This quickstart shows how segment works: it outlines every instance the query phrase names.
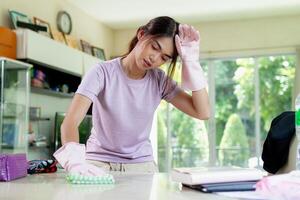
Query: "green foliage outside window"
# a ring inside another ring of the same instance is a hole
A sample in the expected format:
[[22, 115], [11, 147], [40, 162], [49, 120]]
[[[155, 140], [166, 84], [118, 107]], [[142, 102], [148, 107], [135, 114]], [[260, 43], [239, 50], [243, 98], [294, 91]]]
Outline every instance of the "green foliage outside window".
[[[260, 101], [259, 100], [261, 121], [261, 138], [262, 144], [270, 125], [271, 120], [283, 111], [291, 110], [292, 97], [292, 93], [294, 85], [295, 67], [295, 56], [268, 56], [270, 57], [250, 58], [244, 58], [232, 60], [215, 60], [211, 62], [215, 69], [215, 74], [212, 76], [215, 80], [215, 93], [216, 103], [215, 107], [216, 131], [216, 148], [221, 150], [218, 153], [220, 165], [238, 165], [243, 166], [247, 165], [247, 161], [251, 156], [255, 156], [255, 121], [255, 105], [254, 96], [255, 92], [254, 73], [256, 64], [258, 64]], [[195, 120], [174, 108], [170, 108], [170, 123], [172, 162], [172, 167], [189, 166], [196, 166], [203, 165], [203, 160], [208, 161], [208, 134], [203, 121]], [[166, 134], [167, 134], [166, 117], [167, 108], [166, 103], [162, 103], [159, 109], [158, 130], [159, 166], [161, 170], [166, 164], [162, 162], [165, 160]], [[177, 67], [177, 73], [175, 73], [175, 78], [179, 83], [181, 69]], [[204, 62], [204, 70], [207, 71], [207, 67]]]
[[221, 165], [239, 165], [246, 166], [247, 162], [246, 162], [250, 155], [249, 154], [249, 146], [245, 128], [238, 114], [232, 114], [229, 118], [225, 126], [225, 128], [223, 136], [220, 144], [219, 155], [219, 160]]

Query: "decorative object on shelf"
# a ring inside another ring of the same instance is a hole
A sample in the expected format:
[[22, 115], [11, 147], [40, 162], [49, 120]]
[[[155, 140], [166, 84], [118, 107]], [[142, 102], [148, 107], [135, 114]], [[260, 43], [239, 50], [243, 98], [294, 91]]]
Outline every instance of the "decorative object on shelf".
[[66, 34], [70, 34], [72, 30], [72, 22], [70, 14], [65, 11], [60, 11], [57, 15], [57, 24], [58, 30]]
[[61, 87], [61, 92], [66, 93], [70, 92], [69, 91], [69, 86], [67, 84], [63, 84]]
[[[48, 146], [47, 137], [45, 136], [40, 136], [36, 138], [35, 145], [37, 147], [47, 147]], [[38, 134], [42, 134], [44, 133], [40, 133], [40, 130]]]
[[45, 31], [39, 31], [40, 34], [41, 32], [41, 34], [46, 36], [50, 38], [52, 38], [51, 29], [51, 27], [49, 23], [43, 20], [36, 17], [33, 17], [33, 20], [36, 25], [38, 25], [46, 27], [48, 29]]
[[55, 86], [51, 88], [53, 91], [60, 92], [60, 87], [59, 86]]
[[47, 80], [46, 74], [41, 70], [36, 69], [32, 68], [31, 71], [31, 86], [41, 88], [50, 88], [49, 84]]
[[31, 86], [41, 88], [43, 88], [43, 82], [40, 80], [35, 78], [31, 80]]
[[53, 39], [64, 44], [66, 44], [66, 43], [63, 33], [57, 30], [52, 30], [52, 35]]
[[18, 28], [23, 28], [32, 30], [36, 32], [40, 31], [45, 32], [47, 31], [47, 27], [34, 24], [20, 21], [17, 21], [17, 24]]
[[9, 10], [9, 14], [11, 19], [13, 29], [22, 28], [24, 28], [32, 30], [36, 32], [41, 31], [46, 31], [47, 28], [43, 26], [37, 25], [32, 23], [31, 19], [26, 15], [22, 13], [13, 10]]
[[44, 81], [46, 76], [44, 72], [40, 70], [35, 70], [34, 77], [42, 81]]
[[46, 81], [44, 81], [43, 84], [43, 88], [48, 89], [50, 89], [50, 84]]
[[81, 47], [82, 51], [88, 54], [93, 55], [92, 50], [92, 46], [87, 42], [83, 40], [80, 40]]
[[12, 25], [13, 28], [16, 29], [18, 28], [17, 21], [19, 21], [27, 23], [32, 24], [32, 22], [30, 18], [26, 15], [22, 13], [12, 10], [10, 10], [8, 11], [11, 19]]
[[0, 27], [0, 56], [8, 57], [9, 58], [16, 59], [16, 33], [10, 29], [4, 27]]
[[64, 34], [65, 40], [68, 46], [72, 47], [72, 48], [80, 50], [78, 43], [78, 40], [74, 37], [73, 36]]
[[105, 56], [104, 49], [96, 47], [93, 46], [92, 49], [93, 55], [98, 58], [105, 61], [106, 60]]

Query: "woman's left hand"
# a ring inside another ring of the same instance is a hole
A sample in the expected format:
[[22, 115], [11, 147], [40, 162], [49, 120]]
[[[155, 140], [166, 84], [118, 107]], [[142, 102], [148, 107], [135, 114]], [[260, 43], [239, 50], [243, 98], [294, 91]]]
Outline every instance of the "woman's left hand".
[[184, 24], [180, 24], [179, 27], [179, 35], [175, 35], [175, 42], [177, 50], [183, 62], [184, 61], [198, 61], [199, 59], [199, 48], [200, 38], [199, 31], [197, 31], [194, 27]]
[[178, 53], [180, 55], [182, 62], [182, 87], [187, 90], [196, 91], [200, 90], [206, 87], [207, 82], [202, 69], [200, 65], [199, 56], [199, 44], [200, 38], [199, 33], [194, 27], [187, 25], [179, 25], [179, 35], [175, 35], [175, 42]]

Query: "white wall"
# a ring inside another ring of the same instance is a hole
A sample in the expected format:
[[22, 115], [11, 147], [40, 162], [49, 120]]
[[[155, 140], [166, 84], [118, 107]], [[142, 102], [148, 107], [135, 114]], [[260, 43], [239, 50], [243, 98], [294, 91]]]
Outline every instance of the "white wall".
[[[205, 22], [193, 25], [200, 31], [201, 39], [200, 49], [202, 58], [209, 58], [218, 57], [216, 58], [231, 57], [253, 55], [261, 55], [283, 53], [296, 53], [296, 48], [300, 47], [300, 14], [295, 16], [275, 17], [246, 20], [237, 20], [213, 22]], [[113, 55], [120, 55], [127, 51], [129, 41], [136, 34], [136, 29], [127, 29], [125, 30], [118, 30], [114, 32], [115, 36], [114, 40], [115, 42], [113, 51]], [[297, 67], [296, 87], [298, 94], [300, 91], [300, 65], [299, 61]]]
[[[235, 55], [241, 51], [250, 51], [274, 49], [282, 48], [283, 49], [295, 49], [296, 46], [300, 45], [300, 25], [299, 27], [300, 19], [300, 14], [296, 16], [280, 17], [245, 20], [219, 21], [220, 22], [205, 22], [197, 24], [192, 24], [200, 31], [201, 39], [201, 54], [218, 54]], [[113, 51], [113, 55], [118, 55], [124, 53], [130, 40], [136, 34], [136, 29], [127, 29], [125, 30], [118, 30], [114, 32], [115, 36], [114, 40], [115, 42]]]

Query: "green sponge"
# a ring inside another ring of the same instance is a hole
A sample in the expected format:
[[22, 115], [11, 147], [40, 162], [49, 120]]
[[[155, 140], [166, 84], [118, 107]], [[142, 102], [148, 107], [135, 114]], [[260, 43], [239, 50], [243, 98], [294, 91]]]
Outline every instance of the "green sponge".
[[74, 184], [113, 184], [115, 183], [114, 179], [112, 175], [108, 174], [101, 176], [87, 176], [76, 174], [68, 174], [66, 177], [66, 179], [69, 183]]

